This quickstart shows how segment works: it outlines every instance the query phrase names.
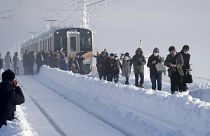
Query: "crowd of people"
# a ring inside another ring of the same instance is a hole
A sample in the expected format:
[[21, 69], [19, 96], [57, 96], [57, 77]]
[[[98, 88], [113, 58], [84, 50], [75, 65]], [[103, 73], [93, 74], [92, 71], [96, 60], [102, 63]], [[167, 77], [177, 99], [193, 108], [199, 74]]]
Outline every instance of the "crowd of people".
[[19, 66], [20, 60], [18, 56], [18, 52], [15, 52], [14, 56], [12, 57], [9, 51], [6, 53], [6, 54], [4, 59], [1, 58], [1, 52], [0, 55], [0, 69], [3, 69], [3, 68], [4, 64], [3, 66], [4, 63], [2, 62], [5, 62], [5, 68], [4, 69], [6, 69], [6, 70], [9, 69], [13, 69], [15, 74], [17, 74], [18, 76], [19, 72]]
[[145, 64], [150, 70], [150, 77], [152, 84], [152, 90], [162, 90], [162, 74], [166, 72], [166, 67], [168, 67], [168, 74], [170, 78], [171, 82], [171, 91], [172, 95], [175, 91], [182, 92], [188, 90], [187, 83], [192, 83], [192, 76], [190, 73], [191, 70], [190, 65], [190, 54], [188, 53], [190, 49], [188, 45], [184, 45], [181, 51], [177, 52], [174, 46], [169, 47], [169, 53], [166, 58], [166, 60], [160, 56], [160, 52], [158, 48], [154, 48], [153, 52], [146, 63], [142, 48], [137, 49], [134, 56], [130, 57], [129, 53], [121, 54], [120, 59], [116, 54], [112, 53], [109, 54], [106, 49], [100, 53], [95, 56], [96, 60], [96, 64], [99, 75], [99, 79], [117, 83], [119, 80], [120, 69], [121, 70], [122, 76], [125, 77], [125, 85], [129, 84], [129, 79], [133, 66], [133, 70], [135, 77], [135, 86], [143, 88], [144, 86], [144, 68]]
[[[132, 71], [132, 66], [135, 77], [135, 86], [142, 88], [144, 87], [144, 68], [145, 64], [150, 70], [150, 77], [152, 84], [152, 90], [162, 90], [162, 76], [163, 72], [166, 72], [166, 67], [168, 67], [168, 76], [170, 77], [171, 85], [171, 92], [173, 95], [176, 91], [179, 92], [185, 92], [188, 88], [186, 83], [192, 83], [192, 76], [190, 73], [191, 70], [190, 65], [190, 54], [188, 53], [190, 49], [188, 45], [184, 45], [181, 51], [177, 52], [176, 48], [173, 46], [169, 47], [169, 53], [165, 60], [160, 56], [160, 52], [158, 48], [154, 48], [153, 52], [146, 62], [142, 48], [137, 49], [134, 56], [132, 58], [127, 51], [119, 57], [116, 54], [112, 53], [109, 54], [106, 49], [100, 53], [95, 56], [96, 60], [96, 65], [100, 80], [105, 80], [116, 83], [119, 82], [120, 70], [124, 78], [125, 76], [125, 84], [128, 85], [130, 76]], [[5, 67], [6, 71], [3, 72], [2, 77], [2, 81], [0, 84], [0, 129], [3, 125], [7, 125], [6, 121], [15, 119], [16, 104], [17, 105], [24, 103], [25, 99], [21, 89], [17, 84], [17, 82], [15, 79], [15, 74], [19, 74], [19, 62], [20, 62], [17, 51], [12, 58], [9, 51], [3, 60], [0, 53], [0, 69], [4, 68], [3, 67], [3, 61], [5, 62]], [[29, 52], [28, 53], [27, 49], [23, 55], [23, 62], [24, 74], [34, 74], [34, 65], [36, 62], [37, 68], [37, 72], [39, 72], [42, 65], [48, 65], [53, 68], [59, 68], [66, 71], [69, 70], [76, 73], [84, 74], [83, 63], [84, 59], [81, 53], [77, 53], [75, 57], [71, 57], [67, 58], [64, 52], [46, 52], [41, 51], [35, 54], [33, 51]], [[13, 66], [13, 71], [9, 69]]]
[[[166, 67], [168, 67], [168, 74], [170, 78], [171, 82], [171, 92], [172, 94], [176, 91], [182, 92], [188, 90], [187, 83], [192, 83], [192, 76], [190, 73], [190, 54], [188, 53], [190, 49], [188, 45], [184, 45], [181, 51], [177, 52], [174, 46], [169, 47], [169, 53], [166, 58], [166, 60], [160, 56], [160, 52], [158, 48], [154, 48], [153, 52], [146, 62], [142, 48], [138, 48], [132, 58], [127, 51], [118, 58], [117, 54], [111, 53], [109, 54], [106, 49], [94, 56], [96, 59], [96, 65], [100, 80], [105, 80], [116, 83], [119, 81], [120, 71], [121, 71], [123, 77], [125, 77], [125, 84], [128, 85], [132, 67], [135, 77], [135, 86], [143, 88], [144, 86], [144, 68], [146, 64], [150, 71], [150, 77], [152, 84], [152, 90], [162, 90], [162, 74], [166, 72]], [[28, 53], [27, 49], [23, 55], [23, 66], [25, 75], [30, 74], [34, 74], [39, 72], [42, 65], [47, 65], [53, 68], [59, 68], [66, 71], [71, 71], [75, 73], [85, 74], [83, 62], [85, 59], [82, 55], [82, 53], [77, 53], [75, 57], [69, 56], [67, 58], [64, 52], [47, 52], [41, 51], [35, 54], [33, 51], [29, 52]], [[5, 63], [5, 69], [10, 69], [13, 65], [13, 70], [15, 74], [19, 75], [19, 60], [17, 51], [12, 58], [8, 51], [4, 59]], [[0, 56], [0, 68], [4, 67], [3, 66], [3, 60]], [[37, 68], [34, 72], [34, 64], [36, 64]]]
[[74, 73], [78, 73], [83, 74], [85, 73], [83, 65], [83, 62], [84, 58], [82, 57], [82, 53], [77, 53], [75, 57], [69, 56], [70, 57], [66, 57], [66, 54], [63, 52], [47, 52], [41, 51], [35, 54], [33, 51], [29, 52], [28, 53], [27, 49], [23, 55], [23, 63], [24, 73], [25, 75], [30, 74], [34, 75], [34, 64], [36, 63], [37, 68], [36, 70], [37, 74], [39, 72], [42, 65], [47, 65], [51, 67], [52, 68], [59, 68], [62, 70], [68, 71], [68, 70], [73, 72]]

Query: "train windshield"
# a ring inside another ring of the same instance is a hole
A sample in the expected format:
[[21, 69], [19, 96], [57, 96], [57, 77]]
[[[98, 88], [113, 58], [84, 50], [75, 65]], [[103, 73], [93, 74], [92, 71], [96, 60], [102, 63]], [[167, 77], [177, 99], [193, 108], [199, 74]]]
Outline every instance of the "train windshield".
[[86, 30], [81, 33], [81, 37], [79, 38], [81, 38], [80, 49], [82, 51], [92, 51], [92, 35], [91, 31], [87, 30]]

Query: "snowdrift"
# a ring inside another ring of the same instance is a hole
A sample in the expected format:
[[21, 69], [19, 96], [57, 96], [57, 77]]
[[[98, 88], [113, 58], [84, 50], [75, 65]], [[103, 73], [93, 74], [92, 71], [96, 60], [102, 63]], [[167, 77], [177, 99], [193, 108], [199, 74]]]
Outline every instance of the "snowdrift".
[[84, 76], [62, 71], [58, 69], [54, 69], [44, 66], [43, 66], [39, 75], [35, 76], [35, 78], [52, 88], [81, 107], [102, 120], [112, 125], [128, 135], [139, 136], [139, 134], [146, 136], [210, 136], [210, 104], [191, 97], [191, 96], [179, 93], [175, 95], [162, 91], [162, 92], [145, 89], [140, 89], [132, 85], [127, 86], [120, 84], [116, 84], [105, 81], [101, 81], [96, 78]]
[[190, 92], [189, 95], [190, 95], [194, 98], [198, 98], [204, 101], [210, 102], [210, 88], [205, 88], [207, 89], [196, 89]]

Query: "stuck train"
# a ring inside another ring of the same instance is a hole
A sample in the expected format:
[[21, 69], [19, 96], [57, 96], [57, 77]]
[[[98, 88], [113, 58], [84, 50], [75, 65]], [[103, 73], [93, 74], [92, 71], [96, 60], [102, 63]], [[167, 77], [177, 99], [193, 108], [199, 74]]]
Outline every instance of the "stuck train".
[[67, 28], [54, 28], [46, 32], [41, 34], [35, 38], [32, 39], [28, 41], [21, 45], [21, 56], [24, 54], [25, 50], [32, 51], [36, 53], [40, 51], [49, 52], [57, 52], [61, 51], [64, 52], [67, 57], [72, 56], [70, 57], [75, 57], [77, 53], [80, 53], [85, 58], [84, 63], [84, 69], [86, 73], [90, 73], [92, 69], [93, 53], [93, 35], [91, 30], [84, 28], [79, 28], [69, 27]]

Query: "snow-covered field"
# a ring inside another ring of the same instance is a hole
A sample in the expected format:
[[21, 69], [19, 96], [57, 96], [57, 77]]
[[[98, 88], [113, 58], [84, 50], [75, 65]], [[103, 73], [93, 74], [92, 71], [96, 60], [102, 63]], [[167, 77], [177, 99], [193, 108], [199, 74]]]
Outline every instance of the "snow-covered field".
[[41, 70], [40, 74], [35, 76], [19, 76], [18, 79], [25, 94], [26, 98], [26, 103], [18, 108], [17, 114], [18, 120], [15, 122], [9, 122], [9, 126], [2, 129], [0, 129], [0, 136], [21, 135], [28, 136], [32, 135], [47, 136], [57, 136], [61, 135], [72, 136], [117, 136], [119, 135], [134, 136], [210, 136], [210, 103], [206, 102], [210, 97], [210, 81], [207, 79], [195, 78], [194, 83], [189, 86], [190, 90], [190, 96], [188, 93], [178, 93], [174, 95], [170, 95], [170, 86], [168, 77], [164, 75], [163, 90], [165, 91], [154, 91], [150, 89], [151, 84], [147, 74], [146, 76], [145, 89], [140, 89], [132, 85], [134, 81], [133, 75], [131, 79], [131, 85], [127, 86], [123, 85], [124, 79], [120, 77], [120, 83], [116, 84], [105, 81], [101, 81], [94, 75], [84, 76], [62, 71], [58, 69], [52, 69], [45, 66]]

